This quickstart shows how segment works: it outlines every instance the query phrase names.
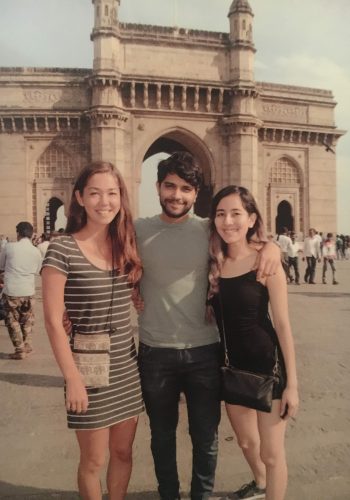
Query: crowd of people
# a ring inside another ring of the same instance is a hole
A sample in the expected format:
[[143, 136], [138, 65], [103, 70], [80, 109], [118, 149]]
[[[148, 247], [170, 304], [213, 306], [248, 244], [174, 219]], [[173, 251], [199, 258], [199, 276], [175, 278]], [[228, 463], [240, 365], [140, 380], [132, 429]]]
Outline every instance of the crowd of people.
[[306, 262], [306, 266], [304, 276], [304, 282], [308, 284], [315, 284], [316, 270], [317, 263], [322, 263], [322, 283], [327, 285], [327, 272], [329, 267], [331, 271], [331, 283], [337, 286], [335, 260], [350, 260], [350, 237], [338, 234], [317, 232], [313, 227], [309, 229], [308, 236], [303, 239], [297, 239], [297, 235], [284, 226], [278, 235], [274, 236], [272, 233], [267, 236], [270, 241], [275, 241], [280, 247], [281, 253], [282, 265], [286, 275], [287, 283], [294, 283], [300, 286], [299, 258]]
[[[287, 469], [284, 440], [288, 418], [296, 416], [299, 404], [294, 347], [287, 306], [287, 281], [300, 284], [299, 255], [306, 259], [305, 282], [315, 283], [315, 262], [323, 257], [323, 282], [329, 265], [336, 285], [334, 259], [339, 258], [337, 241], [330, 232], [324, 240], [312, 228], [302, 246], [286, 228], [278, 237], [265, 237], [264, 224], [255, 200], [248, 190], [239, 186], [226, 186], [214, 196], [209, 219], [203, 219], [191, 213], [202, 182], [202, 171], [194, 157], [187, 152], [177, 152], [159, 163], [156, 184], [161, 210], [159, 215], [133, 221], [124, 180], [112, 163], [94, 162], [80, 172], [74, 186], [65, 230], [53, 236], [33, 237], [33, 227], [28, 221], [17, 224], [17, 242], [1, 244], [0, 269], [5, 271], [3, 298], [6, 325], [15, 350], [10, 359], [22, 360], [33, 352], [32, 337], [35, 275], [41, 270], [45, 325], [53, 352], [63, 376], [68, 429], [74, 429], [79, 446], [78, 487], [82, 500], [102, 500], [100, 477], [108, 451], [107, 486], [110, 500], [125, 499], [132, 468], [132, 448], [139, 416], [146, 408], [151, 432], [151, 447], [159, 495], [162, 500], [175, 500], [181, 498], [176, 458], [176, 431], [178, 422], [180, 393], [185, 394], [193, 458], [191, 500], [208, 500], [213, 492], [218, 450], [218, 429], [223, 401], [238, 443], [251, 470], [252, 480], [235, 490], [228, 498], [284, 500], [287, 486]], [[222, 395], [221, 369], [227, 355], [231, 366], [243, 371], [273, 376], [270, 409], [263, 412], [245, 403], [237, 404]], [[138, 313], [139, 343], [136, 347], [131, 327], [130, 308], [132, 302]], [[223, 348], [225, 336], [228, 352]]]

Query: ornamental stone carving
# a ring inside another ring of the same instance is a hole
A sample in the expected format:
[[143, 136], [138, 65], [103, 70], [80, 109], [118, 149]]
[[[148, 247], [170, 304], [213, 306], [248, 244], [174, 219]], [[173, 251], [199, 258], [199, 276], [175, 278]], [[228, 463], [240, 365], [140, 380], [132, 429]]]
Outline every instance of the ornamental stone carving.
[[307, 123], [307, 106], [297, 106], [285, 104], [271, 103], [262, 103], [262, 110], [263, 116], [261, 117], [265, 120], [274, 119], [289, 121], [287, 122]]

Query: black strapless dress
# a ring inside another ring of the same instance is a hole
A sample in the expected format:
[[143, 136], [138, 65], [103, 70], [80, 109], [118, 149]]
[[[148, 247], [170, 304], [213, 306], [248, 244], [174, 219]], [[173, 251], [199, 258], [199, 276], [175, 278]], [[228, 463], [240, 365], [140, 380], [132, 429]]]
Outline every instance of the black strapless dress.
[[[219, 286], [224, 315], [225, 334], [230, 364], [237, 368], [265, 374], [272, 374], [275, 363], [275, 352], [277, 346], [279, 362], [278, 378], [274, 386], [273, 399], [281, 399], [282, 393], [286, 385], [286, 375], [285, 366], [277, 335], [272, 324], [268, 311], [269, 296], [267, 288], [256, 280], [256, 271], [251, 271], [240, 276], [229, 278], [220, 278]], [[222, 334], [222, 326], [221, 309], [218, 296], [213, 298], [213, 305], [221, 337], [222, 355], [223, 360], [224, 352]]]

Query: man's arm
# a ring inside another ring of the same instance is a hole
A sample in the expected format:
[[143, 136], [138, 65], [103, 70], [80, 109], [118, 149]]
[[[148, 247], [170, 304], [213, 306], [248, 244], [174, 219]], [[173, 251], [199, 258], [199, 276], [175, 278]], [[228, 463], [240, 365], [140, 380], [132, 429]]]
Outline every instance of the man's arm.
[[253, 267], [253, 270], [257, 270], [257, 281], [267, 276], [271, 276], [275, 274], [278, 268], [281, 263], [281, 254], [280, 247], [275, 243], [270, 241], [266, 243], [262, 243], [260, 247], [254, 245], [258, 252], [257, 258]]

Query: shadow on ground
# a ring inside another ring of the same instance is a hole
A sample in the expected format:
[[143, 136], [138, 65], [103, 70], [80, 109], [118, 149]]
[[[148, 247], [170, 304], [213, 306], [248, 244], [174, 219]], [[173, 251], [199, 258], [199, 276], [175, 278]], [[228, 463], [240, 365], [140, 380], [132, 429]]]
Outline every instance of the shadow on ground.
[[62, 377], [58, 376], [42, 375], [38, 374], [20, 373], [14, 373], [0, 372], [0, 381], [3, 381], [14, 384], [19, 385], [38, 387], [63, 387], [63, 381]]
[[[0, 481], [0, 498], [3, 500], [79, 500], [79, 496], [77, 492], [69, 491], [61, 491], [49, 489], [43, 489], [26, 486], [16, 486], [6, 482]], [[126, 499], [129, 500], [159, 500], [158, 492], [147, 492], [140, 492], [127, 494]], [[106, 500], [109, 498], [105, 494], [102, 499]]]
[[289, 292], [293, 294], [294, 295], [300, 295], [312, 298], [341, 298], [350, 297], [350, 293], [339, 293], [323, 292], [325, 293], [319, 292], [310, 292], [294, 291], [294, 290]]

